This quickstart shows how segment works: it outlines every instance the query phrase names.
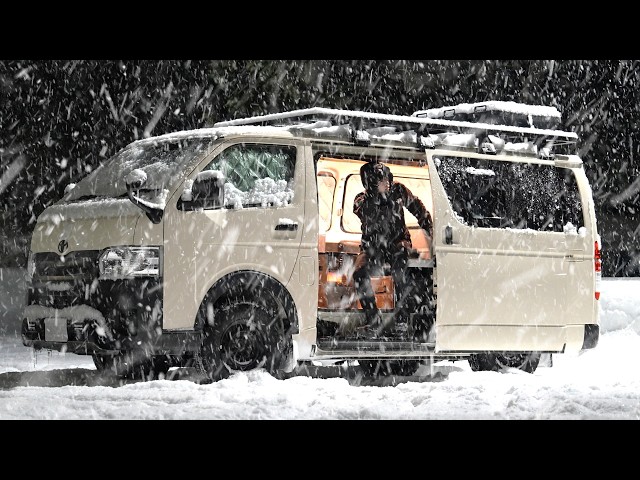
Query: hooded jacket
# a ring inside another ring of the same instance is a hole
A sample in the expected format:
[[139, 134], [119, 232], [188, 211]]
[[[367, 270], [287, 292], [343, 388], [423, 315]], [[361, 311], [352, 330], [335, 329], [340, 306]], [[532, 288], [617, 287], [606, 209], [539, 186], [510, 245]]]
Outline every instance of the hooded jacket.
[[[416, 218], [420, 227], [426, 231], [428, 235], [432, 237], [432, 218], [421, 200], [410, 191], [405, 185], [393, 181], [393, 175], [386, 165], [376, 162], [364, 163], [360, 170], [361, 179], [365, 189], [354, 198], [353, 212], [361, 219], [362, 229], [361, 247], [363, 251], [374, 252], [389, 252], [401, 247], [411, 248], [411, 236], [406, 224], [403, 207], [413, 214]], [[390, 186], [389, 191], [385, 194], [378, 193], [378, 182], [384, 178], [388, 178]]]

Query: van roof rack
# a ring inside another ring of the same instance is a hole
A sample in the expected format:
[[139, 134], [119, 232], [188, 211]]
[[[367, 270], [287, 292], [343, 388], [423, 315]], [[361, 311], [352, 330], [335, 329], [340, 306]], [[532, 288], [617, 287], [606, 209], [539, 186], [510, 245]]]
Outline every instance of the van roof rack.
[[411, 116], [426, 118], [473, 121], [487, 123], [498, 123], [509, 125], [548, 129], [556, 129], [562, 117], [556, 107], [525, 104], [512, 101], [485, 101], [487, 102], [468, 103], [416, 111]]
[[[353, 129], [353, 138], [358, 138], [357, 133], [364, 133], [363, 137], [368, 138], [370, 132], [393, 134], [413, 132], [419, 136], [458, 134], [473, 134], [480, 138], [484, 138], [488, 135], [494, 135], [504, 139], [528, 142], [547, 147], [569, 145], [575, 147], [578, 137], [576, 133], [552, 129], [545, 129], [532, 126], [510, 125], [496, 122], [497, 117], [488, 120], [494, 123], [464, 120], [454, 120], [446, 118], [431, 118], [439, 115], [429, 115], [430, 110], [419, 111], [412, 115], [396, 115], [359, 111], [315, 107], [224, 121], [215, 123], [214, 127], [269, 125], [304, 130], [327, 126], [336, 127], [345, 126]], [[557, 118], [553, 107], [547, 108], [540, 117]], [[497, 111], [494, 104], [489, 111]], [[509, 116], [504, 114], [501, 118], [508, 120]], [[477, 120], [472, 114], [469, 120]], [[530, 106], [530, 112], [536, 106]], [[477, 104], [460, 104], [464, 105], [479, 105]]]

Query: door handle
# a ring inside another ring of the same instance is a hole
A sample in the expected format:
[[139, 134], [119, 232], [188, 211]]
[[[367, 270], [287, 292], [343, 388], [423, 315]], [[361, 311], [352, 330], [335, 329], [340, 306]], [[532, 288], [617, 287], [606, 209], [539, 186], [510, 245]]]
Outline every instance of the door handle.
[[444, 240], [445, 244], [449, 244], [449, 245], [453, 244], [453, 230], [451, 226], [446, 226], [444, 230]]
[[298, 223], [278, 223], [275, 227], [276, 232], [277, 231], [296, 231], [298, 228]]

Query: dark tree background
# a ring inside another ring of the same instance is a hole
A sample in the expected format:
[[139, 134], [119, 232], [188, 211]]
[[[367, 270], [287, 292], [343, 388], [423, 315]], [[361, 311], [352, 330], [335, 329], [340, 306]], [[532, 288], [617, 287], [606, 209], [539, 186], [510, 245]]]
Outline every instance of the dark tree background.
[[640, 119], [640, 72], [637, 61], [615, 60], [411, 60], [139, 60], [37, 60], [0, 60], [0, 255], [0, 265], [24, 265], [30, 235], [38, 214], [61, 197], [66, 185], [81, 178], [122, 147], [136, 139], [172, 131], [210, 126], [216, 121], [316, 106], [406, 115], [420, 109], [491, 100], [502, 100], [557, 107], [562, 115], [561, 129], [575, 131], [580, 136], [579, 149], [593, 188], [599, 229], [603, 240], [604, 276], [640, 276], [638, 199], [640, 194], [638, 155], [640, 140], [636, 125]]

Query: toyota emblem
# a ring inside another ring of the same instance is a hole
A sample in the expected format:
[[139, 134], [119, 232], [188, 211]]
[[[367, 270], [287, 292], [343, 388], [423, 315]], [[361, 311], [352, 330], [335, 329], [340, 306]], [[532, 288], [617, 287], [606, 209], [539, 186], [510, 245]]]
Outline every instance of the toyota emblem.
[[65, 240], [61, 240], [58, 245], [58, 252], [62, 254], [68, 247], [69, 246], [68, 241]]

